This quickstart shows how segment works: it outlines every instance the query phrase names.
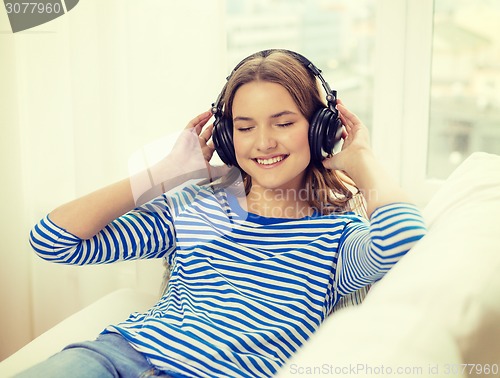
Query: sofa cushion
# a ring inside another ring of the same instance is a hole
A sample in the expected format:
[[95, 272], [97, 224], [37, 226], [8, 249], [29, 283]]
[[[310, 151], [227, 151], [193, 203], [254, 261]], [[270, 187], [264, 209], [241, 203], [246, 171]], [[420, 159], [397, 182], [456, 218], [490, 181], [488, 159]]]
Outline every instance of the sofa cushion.
[[342, 369], [343, 376], [360, 376], [368, 374], [355, 368], [374, 368], [384, 366], [387, 370], [379, 370], [377, 376], [394, 376], [397, 367], [410, 369], [400, 374], [410, 376], [413, 367], [413, 375], [443, 376], [453, 368], [453, 377], [467, 376], [468, 371], [462, 371], [460, 364], [476, 364], [474, 368], [496, 370], [500, 365], [500, 249], [500, 156], [483, 153], [474, 153], [453, 172], [423, 210], [429, 230], [427, 235], [371, 289], [364, 302], [359, 307], [342, 309], [329, 318], [306, 345], [281, 371], [279, 376], [331, 376], [333, 368]]

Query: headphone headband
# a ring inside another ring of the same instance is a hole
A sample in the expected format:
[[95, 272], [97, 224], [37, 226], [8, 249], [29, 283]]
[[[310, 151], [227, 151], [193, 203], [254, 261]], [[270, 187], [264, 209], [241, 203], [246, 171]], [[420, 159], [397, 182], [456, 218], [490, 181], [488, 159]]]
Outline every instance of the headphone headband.
[[280, 52], [292, 56], [314, 75], [315, 77], [319, 79], [326, 93], [326, 98], [328, 106], [334, 113], [337, 113], [336, 107], [337, 93], [334, 89], [333, 91], [322, 75], [322, 71], [317, 67], [308, 59], [302, 55], [296, 52], [284, 49], [266, 49], [253, 54], [245, 58], [237, 64], [226, 79], [226, 82], [224, 86], [216, 100], [212, 105], [211, 111], [215, 116], [222, 117], [222, 97], [223, 97], [229, 81], [235, 72], [245, 63], [251, 59], [259, 56], [264, 58], [276, 52]]

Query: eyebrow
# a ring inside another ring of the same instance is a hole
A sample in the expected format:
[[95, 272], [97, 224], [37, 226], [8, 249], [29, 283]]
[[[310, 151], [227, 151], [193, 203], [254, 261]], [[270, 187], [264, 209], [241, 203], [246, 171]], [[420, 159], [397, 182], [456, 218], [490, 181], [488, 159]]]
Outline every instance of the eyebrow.
[[[279, 112], [270, 116], [271, 119], [279, 118], [285, 115], [296, 115], [296, 113], [292, 111], [286, 110]], [[238, 116], [233, 119], [233, 122], [238, 121], [253, 121], [253, 118], [249, 117], [242, 116]]]

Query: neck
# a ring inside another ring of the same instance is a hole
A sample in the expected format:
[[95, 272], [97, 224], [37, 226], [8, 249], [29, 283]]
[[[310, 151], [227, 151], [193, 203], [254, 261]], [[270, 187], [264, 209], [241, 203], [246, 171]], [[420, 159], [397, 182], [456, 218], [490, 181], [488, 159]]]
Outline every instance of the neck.
[[291, 218], [296, 219], [313, 215], [313, 210], [309, 204], [307, 194], [305, 189], [267, 189], [253, 184], [252, 187], [246, 198], [246, 210], [251, 213], [267, 217], [282, 218]]

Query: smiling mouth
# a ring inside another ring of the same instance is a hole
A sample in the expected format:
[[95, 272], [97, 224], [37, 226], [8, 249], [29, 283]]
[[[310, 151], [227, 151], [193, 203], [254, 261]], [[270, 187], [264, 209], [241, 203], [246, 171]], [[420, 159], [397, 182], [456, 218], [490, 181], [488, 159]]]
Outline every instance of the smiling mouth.
[[271, 158], [265, 159], [258, 158], [252, 159], [255, 161], [260, 165], [266, 166], [270, 166], [272, 165], [280, 162], [287, 158], [290, 155], [279, 155], [281, 156], [276, 156]]

